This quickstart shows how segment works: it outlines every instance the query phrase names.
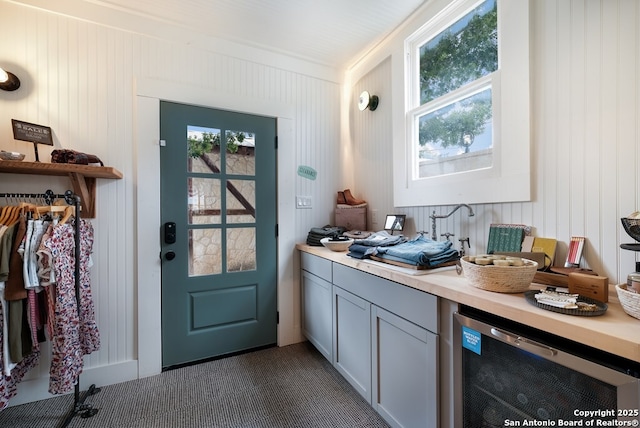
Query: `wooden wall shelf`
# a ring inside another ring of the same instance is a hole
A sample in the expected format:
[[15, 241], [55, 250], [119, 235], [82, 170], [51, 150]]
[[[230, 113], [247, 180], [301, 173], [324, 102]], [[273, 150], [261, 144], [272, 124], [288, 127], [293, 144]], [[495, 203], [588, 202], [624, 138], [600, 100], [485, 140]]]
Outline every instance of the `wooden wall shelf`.
[[28, 174], [35, 175], [68, 176], [71, 181], [75, 193], [80, 196], [82, 207], [83, 217], [91, 218], [95, 218], [95, 208], [96, 178], [113, 179], [123, 179], [122, 173], [113, 167], [94, 166], [70, 164], [15, 161], [8, 161], [0, 160], [0, 173]]

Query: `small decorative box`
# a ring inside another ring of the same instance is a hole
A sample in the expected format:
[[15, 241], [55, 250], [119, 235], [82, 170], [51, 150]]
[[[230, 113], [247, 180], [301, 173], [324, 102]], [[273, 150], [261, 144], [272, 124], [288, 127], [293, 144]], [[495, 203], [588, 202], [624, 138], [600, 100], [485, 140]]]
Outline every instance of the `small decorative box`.
[[366, 204], [357, 206], [341, 205], [339, 204], [335, 211], [335, 226], [339, 226], [344, 227], [348, 230], [358, 230], [362, 231], [367, 230], [367, 209]]

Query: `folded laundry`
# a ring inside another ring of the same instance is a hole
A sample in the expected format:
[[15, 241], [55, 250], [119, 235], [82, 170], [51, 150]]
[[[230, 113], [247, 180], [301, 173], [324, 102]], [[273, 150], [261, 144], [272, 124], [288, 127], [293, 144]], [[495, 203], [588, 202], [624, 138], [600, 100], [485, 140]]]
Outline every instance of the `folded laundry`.
[[373, 232], [355, 230], [351, 230], [343, 233], [343, 236], [357, 240], [365, 239], [369, 237], [372, 233]]
[[358, 244], [356, 240], [349, 248], [348, 256], [360, 259], [364, 259], [369, 257], [375, 251], [375, 247], [367, 246]]
[[419, 262], [414, 258], [407, 258], [399, 257], [387, 254], [375, 254], [376, 260], [382, 260], [382, 259], [391, 261], [400, 262], [408, 265], [419, 266], [425, 266], [431, 268], [437, 267], [445, 263], [457, 260], [459, 259], [459, 255], [457, 251], [452, 250], [447, 252], [440, 255], [435, 256], [431, 256]]
[[401, 261], [409, 264], [427, 266], [432, 267], [450, 261], [458, 259], [460, 254], [453, 247], [452, 241], [434, 241], [422, 235], [414, 239], [406, 242], [395, 245], [383, 247], [376, 247], [373, 254], [378, 257], [397, 261]]
[[321, 239], [328, 237], [335, 237], [339, 236], [346, 231], [346, 228], [337, 226], [327, 225], [323, 227], [315, 227], [311, 228], [308, 234], [306, 242], [308, 245], [315, 246], [322, 246]]
[[357, 244], [371, 247], [386, 246], [396, 245], [407, 241], [406, 237], [402, 235], [392, 235], [385, 231], [373, 232], [369, 237], [357, 241]]

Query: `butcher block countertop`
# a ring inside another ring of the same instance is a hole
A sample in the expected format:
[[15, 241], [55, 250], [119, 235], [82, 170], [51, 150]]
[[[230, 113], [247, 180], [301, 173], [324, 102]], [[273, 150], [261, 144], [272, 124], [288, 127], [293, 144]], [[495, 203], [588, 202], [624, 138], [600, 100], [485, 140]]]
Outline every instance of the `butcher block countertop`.
[[[608, 308], [605, 314], [594, 317], [572, 316], [544, 310], [528, 303], [522, 293], [514, 294], [498, 293], [479, 289], [470, 285], [464, 275], [457, 275], [455, 268], [441, 268], [426, 274], [416, 274], [411, 269], [398, 267], [379, 262], [357, 259], [347, 256], [345, 252], [333, 252], [323, 247], [310, 246], [305, 244], [297, 244], [296, 249], [420, 290], [462, 304], [470, 306], [584, 344], [640, 363], [640, 320], [626, 314], [619, 302], [614, 286], [610, 285]], [[532, 284], [531, 289], [543, 288], [543, 285]]]

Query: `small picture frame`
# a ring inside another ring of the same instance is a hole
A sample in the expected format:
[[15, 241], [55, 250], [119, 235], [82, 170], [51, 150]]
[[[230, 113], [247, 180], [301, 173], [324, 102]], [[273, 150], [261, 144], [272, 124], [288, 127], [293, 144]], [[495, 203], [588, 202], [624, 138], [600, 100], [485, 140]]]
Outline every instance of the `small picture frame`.
[[387, 214], [384, 225], [384, 230], [389, 230], [392, 235], [394, 231], [403, 231], [406, 217], [406, 215], [394, 214]]
[[20, 121], [12, 119], [12, 124], [14, 139], [40, 144], [53, 145], [53, 142], [51, 128], [46, 126]]
[[34, 144], [35, 160], [39, 163], [39, 158], [37, 144], [43, 144], [53, 146], [52, 132], [50, 127], [12, 119], [12, 126], [14, 139], [24, 141], [30, 142]]

